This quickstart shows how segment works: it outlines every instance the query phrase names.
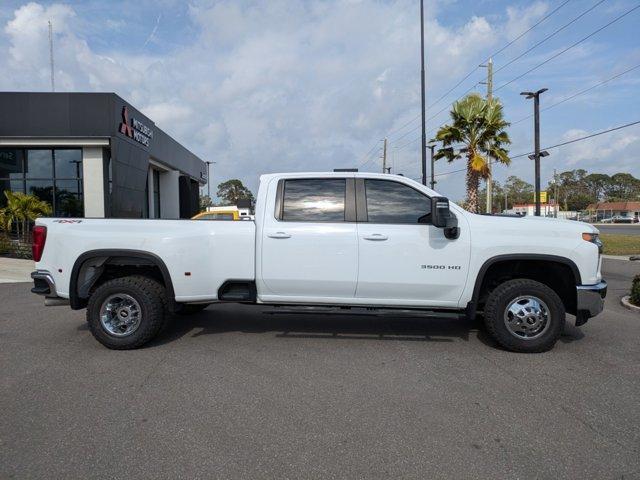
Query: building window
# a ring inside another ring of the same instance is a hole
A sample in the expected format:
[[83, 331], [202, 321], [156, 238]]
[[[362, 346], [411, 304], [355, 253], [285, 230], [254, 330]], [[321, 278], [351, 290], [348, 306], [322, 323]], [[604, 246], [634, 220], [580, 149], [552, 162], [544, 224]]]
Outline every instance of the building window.
[[[83, 202], [82, 177], [82, 149], [22, 149], [0, 149], [0, 192], [7, 190], [32, 194], [52, 205], [53, 215], [57, 217], [82, 217], [84, 213]], [[4, 195], [0, 195], [0, 207], [6, 206], [6, 199]]]

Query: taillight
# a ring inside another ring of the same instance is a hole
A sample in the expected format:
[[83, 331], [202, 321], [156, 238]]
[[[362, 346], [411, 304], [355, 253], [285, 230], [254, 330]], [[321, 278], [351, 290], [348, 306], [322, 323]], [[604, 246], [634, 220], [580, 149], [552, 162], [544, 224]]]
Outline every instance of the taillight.
[[46, 240], [47, 230], [46, 226], [40, 226], [36, 225], [33, 229], [32, 234], [33, 241], [32, 246], [32, 252], [34, 262], [39, 262], [42, 256], [45, 245]]

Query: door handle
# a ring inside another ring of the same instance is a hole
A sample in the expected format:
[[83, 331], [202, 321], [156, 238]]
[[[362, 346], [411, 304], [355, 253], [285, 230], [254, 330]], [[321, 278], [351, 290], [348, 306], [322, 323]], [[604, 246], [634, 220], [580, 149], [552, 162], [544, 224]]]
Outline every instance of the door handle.
[[275, 233], [266, 235], [270, 238], [279, 239], [286, 239], [291, 237], [291, 235], [284, 232], [277, 232]]
[[384, 241], [388, 239], [388, 237], [387, 236], [382, 234], [374, 233], [375, 234], [367, 235], [363, 236], [363, 239], [373, 241]]

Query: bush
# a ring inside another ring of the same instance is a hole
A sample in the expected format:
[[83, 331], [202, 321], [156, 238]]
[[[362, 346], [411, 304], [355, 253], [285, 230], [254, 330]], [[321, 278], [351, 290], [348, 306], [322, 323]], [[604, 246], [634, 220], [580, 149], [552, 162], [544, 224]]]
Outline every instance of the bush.
[[632, 283], [630, 298], [630, 302], [634, 304], [635, 305], [640, 306], [640, 275], [636, 275], [633, 280]]
[[0, 255], [6, 255], [12, 253], [13, 248], [12, 243], [9, 237], [5, 234], [1, 232], [0, 233]]
[[32, 259], [31, 244], [19, 240], [13, 239], [8, 235], [0, 231], [0, 255], [15, 258]]

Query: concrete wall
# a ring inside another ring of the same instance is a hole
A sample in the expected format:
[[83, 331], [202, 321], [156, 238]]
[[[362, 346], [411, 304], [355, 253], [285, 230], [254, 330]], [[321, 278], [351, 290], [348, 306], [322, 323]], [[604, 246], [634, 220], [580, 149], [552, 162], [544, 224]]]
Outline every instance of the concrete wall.
[[103, 147], [82, 147], [83, 157], [83, 183], [84, 205], [84, 217], [105, 218], [105, 193], [104, 189], [105, 185], [104, 177], [103, 154]]

